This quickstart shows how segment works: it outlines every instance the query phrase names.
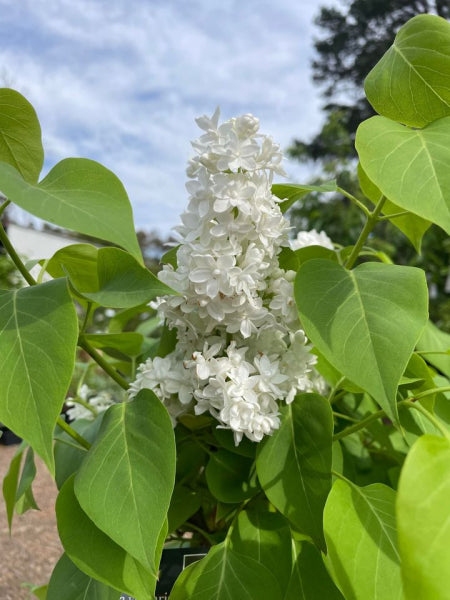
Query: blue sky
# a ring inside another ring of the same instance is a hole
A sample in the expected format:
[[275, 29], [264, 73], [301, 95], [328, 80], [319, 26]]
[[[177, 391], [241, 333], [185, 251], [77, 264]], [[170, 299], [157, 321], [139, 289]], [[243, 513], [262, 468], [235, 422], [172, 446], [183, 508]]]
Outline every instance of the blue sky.
[[[137, 228], [156, 229], [164, 235], [178, 223], [178, 216], [186, 204], [187, 196], [184, 186], [186, 162], [191, 153], [190, 142], [200, 132], [194, 122], [195, 117], [221, 107], [222, 119], [249, 112], [260, 118], [262, 132], [270, 134], [285, 149], [296, 135], [305, 138], [317, 131], [321, 122], [319, 89], [312, 85], [310, 63], [313, 52], [314, 18], [323, 2], [315, 0], [221, 0], [0, 0], [0, 84], [12, 87], [23, 93], [34, 106], [41, 122], [46, 159], [44, 172], [61, 159], [71, 156], [87, 157], [99, 161], [119, 176], [126, 188], [133, 206]], [[307, 177], [307, 171], [288, 161], [285, 166], [292, 180]]]

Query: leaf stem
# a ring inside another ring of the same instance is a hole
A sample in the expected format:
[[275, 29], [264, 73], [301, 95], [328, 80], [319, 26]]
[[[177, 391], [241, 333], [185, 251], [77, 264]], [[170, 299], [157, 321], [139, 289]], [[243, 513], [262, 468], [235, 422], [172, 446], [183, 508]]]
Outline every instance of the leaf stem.
[[78, 341], [78, 345], [87, 352], [108, 375], [121, 387], [125, 390], [129, 390], [129, 385], [127, 381], [115, 370], [109, 362], [105, 360], [101, 354], [88, 342], [81, 336], [80, 336]]
[[345, 265], [346, 269], [351, 269], [354, 265], [359, 255], [359, 253], [363, 247], [369, 235], [376, 224], [383, 206], [386, 200], [385, 196], [383, 194], [374, 209], [369, 215], [358, 239]]
[[[450, 387], [444, 387], [440, 388], [435, 388], [421, 393], [416, 396], [409, 399], [400, 401], [397, 405], [400, 408], [415, 409], [422, 413], [442, 434], [446, 438], [450, 439], [450, 432], [446, 430], [442, 424], [426, 409], [421, 404], [415, 401], [425, 397], [437, 393], [445, 391], [450, 391]], [[388, 416], [384, 410], [378, 410], [359, 422], [342, 430], [333, 436], [333, 441], [336, 441], [367, 427], [372, 422], [380, 418]]]
[[216, 544], [216, 540], [205, 531], [196, 525], [190, 522], [191, 521], [186, 521], [184, 525], [186, 528], [191, 529], [202, 535], [212, 546]]
[[57, 421], [57, 425], [71, 437], [81, 446], [88, 450], [91, 448], [91, 444], [68, 424], [64, 420], [62, 417], [58, 417]]
[[370, 211], [363, 203], [350, 193], [338, 186], [336, 189], [340, 193], [346, 197], [350, 200], [363, 211], [367, 218], [370, 218], [371, 214]]
[[403, 211], [401, 212], [395, 213], [387, 215], [379, 216], [378, 219], [380, 221], [388, 220], [399, 217], [407, 215], [411, 213], [408, 211]]
[[10, 241], [2, 224], [0, 222], [0, 240], [14, 263], [19, 271], [30, 286], [38, 284], [26, 268]]
[[4, 211], [11, 202], [10, 200], [7, 200], [0, 205], [0, 218]]

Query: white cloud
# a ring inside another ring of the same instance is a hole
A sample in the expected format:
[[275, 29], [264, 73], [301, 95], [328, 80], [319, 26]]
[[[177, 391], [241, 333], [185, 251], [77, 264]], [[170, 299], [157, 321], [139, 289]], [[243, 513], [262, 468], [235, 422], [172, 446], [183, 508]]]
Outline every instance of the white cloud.
[[312, 19], [318, 8], [316, 1], [279, 0], [275, 3], [262, 0], [228, 1], [108, 0], [85, 0], [25, 1], [0, 0], [2, 48], [0, 52], [0, 67], [12, 78], [13, 87], [24, 93], [36, 108], [42, 125], [47, 159], [46, 168], [67, 156], [86, 156], [102, 162], [122, 179], [132, 201], [138, 226], [156, 227], [165, 232], [178, 221], [178, 214], [185, 206], [184, 167], [190, 151], [189, 140], [197, 135], [194, 118], [203, 113], [211, 113], [220, 104], [224, 118], [250, 111], [260, 118], [263, 131], [269, 133], [285, 147], [297, 136], [306, 137], [317, 130], [320, 117], [318, 92], [311, 84], [309, 66], [312, 50]]

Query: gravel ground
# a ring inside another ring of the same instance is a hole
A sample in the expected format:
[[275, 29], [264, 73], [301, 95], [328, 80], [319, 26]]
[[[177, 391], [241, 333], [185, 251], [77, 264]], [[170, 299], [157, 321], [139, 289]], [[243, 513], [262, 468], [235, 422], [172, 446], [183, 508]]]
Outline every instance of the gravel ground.
[[[34, 494], [41, 511], [29, 511], [21, 516], [15, 514], [12, 531], [12, 538], [9, 537], [8, 528], [3, 497], [0, 492], [0, 600], [25, 600], [30, 598], [29, 591], [21, 585], [28, 582], [34, 585], [41, 585], [47, 583], [55, 564], [62, 552], [57, 532], [54, 511], [54, 505], [57, 493], [55, 484], [42, 462], [36, 458], [37, 474], [33, 487]], [[17, 447], [0, 445], [0, 482], [2, 482]]]

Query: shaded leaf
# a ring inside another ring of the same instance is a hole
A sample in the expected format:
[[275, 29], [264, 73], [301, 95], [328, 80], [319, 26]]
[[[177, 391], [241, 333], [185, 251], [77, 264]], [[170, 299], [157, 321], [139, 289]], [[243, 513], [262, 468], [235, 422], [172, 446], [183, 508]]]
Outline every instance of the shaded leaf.
[[337, 182], [333, 180], [316, 186], [312, 185], [286, 184], [276, 184], [272, 185], [272, 193], [283, 201], [279, 203], [280, 208], [282, 213], [284, 213], [297, 201], [307, 194], [313, 192], [333, 192], [337, 191]]
[[256, 474], [254, 466], [254, 460], [228, 451], [224, 449], [221, 449], [211, 455], [205, 470], [205, 474], [208, 487], [213, 496], [222, 502], [229, 503], [237, 503], [253, 496], [258, 492], [259, 488], [256, 479]]
[[343, 600], [343, 596], [333, 582], [325, 567], [319, 550], [307, 542], [303, 542], [299, 552], [295, 544], [293, 544], [294, 558], [294, 564], [287, 591], [284, 600]]
[[118, 590], [110, 587], [92, 578], [81, 571], [77, 567], [66, 554], [63, 554], [54, 569], [49, 583], [46, 600], [118, 600], [119, 596]]
[[260, 444], [257, 457], [257, 470], [259, 479], [268, 498], [299, 532], [310, 536], [318, 546], [324, 548], [324, 541], [322, 527], [322, 513], [331, 484], [332, 441], [333, 421], [331, 408], [327, 400], [317, 394], [301, 394], [289, 405], [281, 408], [281, 426], [273, 435]]
[[429, 320], [420, 338], [417, 343], [417, 350], [424, 352], [423, 356], [425, 360], [441, 371], [447, 378], [450, 378], [450, 335], [440, 330]]
[[3, 480], [2, 488], [4, 501], [5, 501], [6, 513], [9, 529], [11, 531], [12, 524], [19, 480], [20, 470], [23, 454], [27, 446], [26, 442], [22, 442], [20, 446], [17, 449], [11, 461], [7, 472]]

